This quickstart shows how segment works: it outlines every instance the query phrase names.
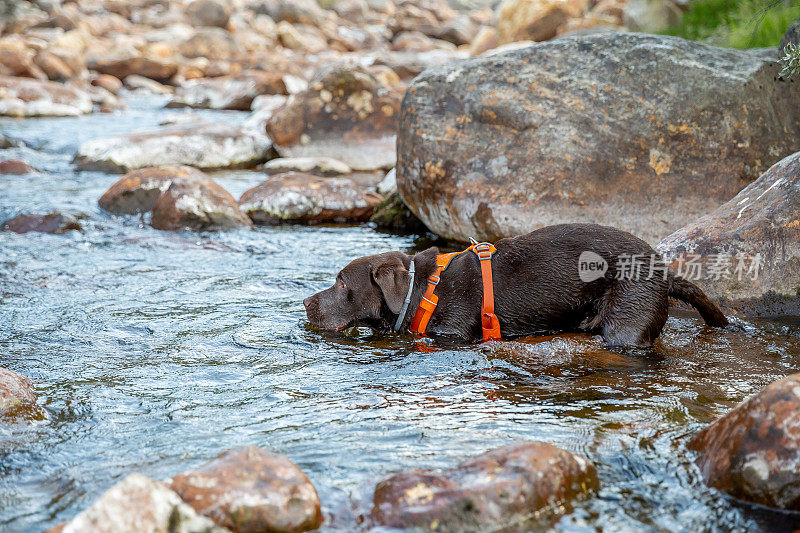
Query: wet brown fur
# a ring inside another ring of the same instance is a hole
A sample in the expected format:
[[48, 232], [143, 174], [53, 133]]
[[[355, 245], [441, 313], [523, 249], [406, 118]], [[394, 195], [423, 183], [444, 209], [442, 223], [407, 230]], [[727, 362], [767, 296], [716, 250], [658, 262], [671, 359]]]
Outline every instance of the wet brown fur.
[[[659, 270], [649, 276], [649, 258], [656, 253], [648, 244], [627, 232], [594, 224], [563, 224], [546, 227], [522, 236], [499, 240], [492, 262], [496, 312], [504, 339], [547, 333], [580, 331], [601, 334], [610, 346], [648, 347], [658, 337], [667, 319], [670, 296], [694, 305], [709, 325], [723, 327], [729, 323], [716, 305], [695, 285], [669, 271], [666, 277]], [[357, 325], [369, 326], [377, 330], [390, 331], [398, 315], [410, 283], [408, 268], [413, 257], [416, 270], [411, 302], [402, 330], [407, 330], [427, 285], [427, 278], [433, 272], [438, 249], [433, 247], [412, 256], [399, 252], [390, 252], [356, 259], [340, 271], [333, 286], [304, 300], [310, 323], [326, 329], [340, 329]], [[457, 255], [442, 275], [436, 292], [440, 300], [426, 331], [427, 336], [441, 341], [465, 343], [482, 339], [480, 319], [482, 288], [479, 260], [473, 253]], [[579, 255], [585, 251], [593, 251], [607, 262], [608, 270], [603, 277], [587, 283], [580, 279], [578, 268]], [[636, 279], [618, 279], [618, 258], [636, 255], [646, 258]]]

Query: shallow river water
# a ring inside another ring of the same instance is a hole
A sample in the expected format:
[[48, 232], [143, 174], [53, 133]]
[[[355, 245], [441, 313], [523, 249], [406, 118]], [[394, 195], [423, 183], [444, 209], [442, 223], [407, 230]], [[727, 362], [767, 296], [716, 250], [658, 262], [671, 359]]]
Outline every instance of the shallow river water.
[[[364, 331], [333, 335], [307, 328], [301, 299], [331, 284], [338, 269], [355, 257], [395, 249], [413, 251], [430, 245], [430, 236], [394, 236], [367, 227], [279, 227], [203, 234], [159, 232], [135, 217], [110, 216], [97, 208], [97, 197], [120, 176], [92, 172], [76, 173], [69, 163], [79, 144], [87, 139], [154, 126], [168, 114], [156, 99], [133, 98], [125, 113], [58, 119], [3, 120], [0, 131], [28, 146], [0, 152], [0, 158], [21, 157], [46, 173], [23, 176], [0, 176], [0, 218], [55, 209], [85, 212], [84, 231], [61, 236], [0, 233], [0, 365], [30, 376], [51, 419], [38, 424], [0, 428], [0, 531], [40, 531], [72, 517], [129, 472], [137, 471], [158, 479], [198, 465], [231, 447], [250, 443], [285, 454], [308, 474], [321, 494], [328, 530], [355, 530], [379, 478], [405, 467], [446, 467], [466, 457], [518, 440], [543, 440], [590, 457], [599, 468], [602, 490], [564, 516], [531, 523], [520, 529], [706, 531], [791, 529], [789, 518], [744, 506], [704, 487], [685, 444], [689, 436], [752, 392], [800, 368], [800, 326], [785, 322], [741, 322], [729, 331], [712, 330], [691, 314], [673, 314], [655, 348], [648, 354], [622, 355], [604, 349], [599, 339], [579, 334], [449, 349], [420, 350], [411, 338], [375, 337]], [[213, 177], [236, 197], [263, 177], [253, 171], [215, 173]], [[239, 122], [243, 114], [207, 113]]]

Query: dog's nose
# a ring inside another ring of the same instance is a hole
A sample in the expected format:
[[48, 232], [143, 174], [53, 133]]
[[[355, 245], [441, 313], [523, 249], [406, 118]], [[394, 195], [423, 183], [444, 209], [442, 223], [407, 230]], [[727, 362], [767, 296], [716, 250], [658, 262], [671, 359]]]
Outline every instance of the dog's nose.
[[305, 306], [307, 309], [311, 303], [311, 297], [309, 297], [303, 300], [304, 307]]

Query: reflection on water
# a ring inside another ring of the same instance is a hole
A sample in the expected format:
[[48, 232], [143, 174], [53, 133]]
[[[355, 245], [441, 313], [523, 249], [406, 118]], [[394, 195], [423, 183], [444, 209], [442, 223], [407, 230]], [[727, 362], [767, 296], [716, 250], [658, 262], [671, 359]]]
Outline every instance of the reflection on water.
[[[135, 470], [159, 479], [196, 465], [235, 445], [255, 444], [287, 455], [308, 473], [320, 491], [331, 528], [353, 530], [378, 478], [404, 467], [445, 467], [467, 456], [518, 440], [540, 439], [591, 457], [598, 466], [603, 487], [596, 498], [578, 504], [569, 516], [528, 526], [581, 532], [589, 529], [718, 530], [788, 527], [789, 521], [739, 505], [702, 486], [685, 445], [688, 436], [749, 394], [800, 367], [797, 322], [741, 323], [725, 332], [708, 328], [692, 315], [674, 314], [653, 351], [619, 354], [605, 349], [599, 337], [564, 335], [443, 350], [405, 338], [375, 336], [363, 330], [331, 335], [306, 326], [301, 299], [331, 284], [336, 271], [355, 256], [427, 246], [428, 242], [376, 232], [371, 228], [285, 227], [198, 234], [157, 232], [136, 217], [111, 217], [96, 208], [96, 199], [117, 177], [100, 173], [74, 173], [68, 161], [79, 143], [88, 138], [153, 125], [168, 111], [157, 111], [152, 100], [135, 100], [126, 115], [0, 122], [1, 131], [34, 147], [3, 151], [3, 157], [21, 156], [47, 171], [46, 175], [0, 176], [0, 219], [25, 211], [72, 209], [88, 214], [85, 232], [61, 236], [0, 234], [0, 365], [32, 377], [52, 420], [35, 426], [0, 429], [0, 530], [41, 530], [73, 516], [124, 475]], [[238, 171], [213, 176], [236, 196], [261, 180], [257, 173]]]

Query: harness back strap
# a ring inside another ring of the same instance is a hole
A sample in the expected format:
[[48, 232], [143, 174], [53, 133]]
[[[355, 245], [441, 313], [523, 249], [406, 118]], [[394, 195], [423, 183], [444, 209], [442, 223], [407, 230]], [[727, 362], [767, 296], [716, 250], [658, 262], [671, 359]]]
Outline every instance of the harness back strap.
[[491, 340], [499, 340], [501, 337], [499, 321], [494, 313], [494, 300], [491, 261], [492, 256], [497, 249], [489, 243], [478, 243], [461, 252], [456, 252], [438, 255], [436, 259], [436, 266], [433, 273], [428, 277], [428, 285], [412, 321], [410, 329], [412, 333], [424, 336], [428, 324], [438, 304], [438, 297], [435, 293], [436, 288], [441, 280], [440, 276], [448, 266], [453, 257], [470, 251], [476, 254], [480, 261], [483, 286], [483, 294], [481, 314], [481, 322], [484, 341]]
[[491, 259], [496, 250], [494, 246], [488, 243], [480, 243], [471, 247], [473, 252], [477, 255], [480, 261], [483, 285], [483, 293], [481, 314], [482, 332], [484, 341], [501, 339], [501, 335], [499, 321], [497, 317], [494, 313], [494, 301]]

